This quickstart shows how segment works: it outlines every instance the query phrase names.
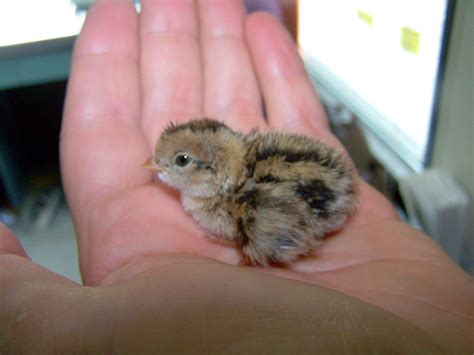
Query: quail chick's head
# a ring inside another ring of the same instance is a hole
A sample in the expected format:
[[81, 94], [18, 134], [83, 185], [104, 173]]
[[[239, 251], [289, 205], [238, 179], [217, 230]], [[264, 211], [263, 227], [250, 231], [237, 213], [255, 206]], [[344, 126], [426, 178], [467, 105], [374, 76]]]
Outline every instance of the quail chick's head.
[[150, 158], [147, 167], [158, 172], [157, 176], [161, 181], [178, 190], [184, 195], [191, 197], [197, 197], [206, 198], [215, 196], [231, 190], [245, 179], [245, 159], [246, 151], [242, 137], [223, 124], [213, 120], [199, 120], [177, 125], [172, 124], [166, 128], [160, 137], [155, 147], [154, 155]]

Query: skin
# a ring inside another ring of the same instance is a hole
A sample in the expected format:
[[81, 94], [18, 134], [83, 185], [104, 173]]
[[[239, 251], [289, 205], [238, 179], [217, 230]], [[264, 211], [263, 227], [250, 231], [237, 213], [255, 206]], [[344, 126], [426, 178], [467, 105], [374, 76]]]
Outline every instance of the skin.
[[[151, 174], [140, 166], [151, 153], [156, 138], [168, 121], [204, 116], [219, 117], [236, 129], [248, 130], [256, 125], [306, 133], [336, 146], [341, 145], [330, 132], [321, 104], [308, 79], [290, 37], [274, 19], [262, 13], [246, 17], [239, 1], [143, 1], [143, 12], [139, 20], [128, 0], [102, 0], [92, 9], [75, 49], [61, 136], [61, 160], [64, 185], [75, 224], [85, 287], [75, 284], [31, 262], [10, 230], [0, 226], [0, 352], [59, 352], [73, 349], [79, 352], [127, 352], [144, 350], [212, 352], [264, 350], [286, 352], [342, 352], [470, 353], [474, 348], [474, 283], [430, 238], [399, 222], [389, 202], [365, 183], [360, 182], [360, 208], [344, 229], [329, 239], [314, 256], [300, 260], [290, 269], [267, 269], [235, 267], [240, 258], [237, 250], [208, 241], [182, 209], [176, 194], [151, 182]], [[267, 121], [263, 120], [262, 97], [265, 101]]]

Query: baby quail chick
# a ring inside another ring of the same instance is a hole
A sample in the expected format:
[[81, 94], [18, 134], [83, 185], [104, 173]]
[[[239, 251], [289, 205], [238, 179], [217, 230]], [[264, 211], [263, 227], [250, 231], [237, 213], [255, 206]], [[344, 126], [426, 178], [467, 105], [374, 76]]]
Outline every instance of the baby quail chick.
[[267, 266], [271, 262], [290, 264], [301, 255], [307, 255], [317, 247], [324, 236], [342, 227], [356, 205], [355, 185], [353, 169], [342, 154], [321, 142], [305, 136], [278, 132], [265, 133], [253, 132], [247, 135], [233, 131], [221, 122], [208, 119], [199, 119], [176, 125], [172, 124], [163, 132], [156, 145], [155, 152], [149, 161], [147, 167], [157, 171], [161, 181], [180, 191], [183, 207], [208, 232], [215, 237], [237, 242], [249, 263]]

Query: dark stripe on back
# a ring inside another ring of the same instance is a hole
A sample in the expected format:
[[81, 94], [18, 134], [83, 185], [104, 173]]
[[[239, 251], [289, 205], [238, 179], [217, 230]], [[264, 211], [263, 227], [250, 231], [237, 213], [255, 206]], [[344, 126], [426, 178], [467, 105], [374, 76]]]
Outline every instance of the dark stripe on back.
[[243, 223], [242, 218], [238, 218], [237, 221], [237, 232], [238, 230], [237, 237], [237, 242], [242, 246], [244, 246], [248, 244], [249, 242], [249, 238], [245, 230]]
[[308, 182], [298, 183], [295, 188], [295, 192], [304, 200], [305, 200], [312, 209], [321, 217], [325, 218], [329, 217], [328, 204], [332, 202], [335, 198], [334, 192], [329, 189], [321, 180], [315, 179]]
[[246, 168], [247, 172], [246, 177], [248, 178], [252, 178], [253, 176], [254, 175], [256, 162], [252, 160], [247, 164]]
[[236, 202], [240, 204], [248, 203], [251, 207], [255, 208], [257, 204], [256, 201], [256, 195], [257, 190], [255, 189], [251, 189], [246, 191], [245, 191], [237, 198]]
[[267, 175], [263, 175], [257, 178], [256, 181], [258, 183], [276, 183], [281, 182], [283, 181], [279, 178], [275, 176], [270, 174], [265, 174]]
[[256, 161], [261, 161], [266, 160], [272, 157], [284, 157], [284, 162], [292, 163], [302, 161], [311, 161], [319, 164], [326, 167], [331, 167], [336, 164], [333, 161], [333, 157], [327, 154], [322, 155], [320, 152], [314, 149], [312, 150], [298, 150], [282, 149], [278, 147], [272, 146], [274, 147], [266, 147], [262, 149], [257, 151], [256, 156]]

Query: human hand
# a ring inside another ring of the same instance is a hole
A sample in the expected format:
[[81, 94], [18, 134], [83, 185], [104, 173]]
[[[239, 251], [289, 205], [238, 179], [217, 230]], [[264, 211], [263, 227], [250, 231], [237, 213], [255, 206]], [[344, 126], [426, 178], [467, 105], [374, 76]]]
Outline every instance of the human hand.
[[[93, 8], [75, 50], [62, 133], [61, 160], [66, 192], [76, 225], [81, 259], [81, 269], [86, 283], [97, 284], [131, 260], [146, 256], [172, 253], [204, 256], [230, 264], [238, 264], [241, 256], [234, 248], [217, 244], [205, 238], [202, 231], [183, 210], [175, 194], [162, 186], [151, 181], [151, 174], [142, 168], [142, 164], [150, 154], [161, 131], [171, 120], [179, 122], [194, 117], [214, 117], [224, 120], [232, 127], [247, 131], [256, 127], [292, 130], [306, 133], [341, 147], [329, 131], [324, 112], [289, 37], [271, 17], [260, 14], [246, 19], [242, 4], [238, 1], [215, 2], [199, 1], [196, 9], [191, 1], [171, 2], [144, 1], [140, 23], [128, 3], [106, 1]], [[360, 205], [347, 230], [381, 219], [396, 219], [394, 211], [387, 201], [366, 184], [359, 181]], [[294, 271], [310, 262], [317, 262], [310, 268], [317, 267], [319, 255], [294, 265]], [[266, 106], [268, 122], [263, 117], [262, 97]], [[340, 244], [336, 235], [333, 242]]]
[[[140, 166], [150, 154], [156, 138], [170, 120], [180, 121], [193, 117], [209, 116], [221, 119], [236, 129], [248, 130], [253, 127], [282, 129], [305, 133], [340, 147], [339, 143], [330, 132], [322, 107], [298, 57], [293, 43], [278, 23], [267, 15], [256, 14], [246, 18], [239, 1], [199, 1], [196, 6], [192, 1], [144, 1], [139, 21], [129, 1], [100, 1], [91, 11], [75, 50], [61, 137], [61, 159], [64, 184], [76, 227], [82, 272], [86, 285], [119, 285], [167, 262], [180, 262], [183, 254], [209, 258], [234, 266], [241, 259], [238, 250], [208, 241], [200, 229], [182, 209], [176, 195], [151, 181], [151, 174]], [[431, 335], [467, 347], [466, 330], [472, 329], [472, 282], [429, 239], [398, 222], [390, 203], [361, 180], [359, 186], [359, 210], [344, 229], [330, 238], [314, 256], [303, 259], [288, 269], [254, 269], [261, 272], [329, 287], [364, 300], [408, 319]], [[265, 103], [267, 122], [263, 117], [262, 97]], [[167, 254], [177, 255], [174, 261]]]
[[[246, 18], [240, 1], [199, 1], [196, 6], [190, 1], [172, 2], [144, 1], [140, 22], [128, 2], [104, 1], [93, 9], [76, 47], [62, 134], [62, 166], [67, 195], [77, 228], [82, 272], [87, 284], [112, 283], [119, 279], [131, 262], [138, 268], [140, 258], [170, 254], [187, 254], [211, 258], [230, 264], [237, 264], [241, 256], [236, 250], [209, 241], [181, 207], [176, 195], [151, 181], [151, 175], [140, 165], [150, 154], [161, 130], [170, 122], [205, 116], [220, 118], [236, 129], [248, 130], [256, 126], [302, 132], [337, 146], [341, 146], [329, 130], [324, 112], [290, 38], [276, 21], [260, 13]], [[445, 273], [455, 267], [431, 241], [423, 237], [407, 237], [411, 232], [396, 222], [396, 216], [390, 203], [361, 180], [359, 186], [359, 209], [345, 229], [328, 239], [316, 255], [300, 261], [289, 270], [275, 269], [267, 272], [333, 287], [410, 317], [414, 308], [432, 311], [433, 293], [438, 295], [452, 279]], [[424, 278], [439, 280], [438, 289], [418, 290]], [[432, 263], [441, 259], [440, 269], [432, 270]], [[262, 97], [265, 104], [268, 122], [263, 119]], [[391, 275], [397, 269], [403, 281]], [[393, 295], [400, 288], [406, 289], [402, 295]], [[465, 305], [455, 312], [463, 313]], [[437, 304], [442, 309], [449, 305]]]

